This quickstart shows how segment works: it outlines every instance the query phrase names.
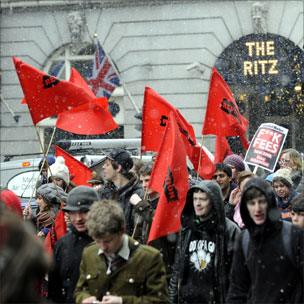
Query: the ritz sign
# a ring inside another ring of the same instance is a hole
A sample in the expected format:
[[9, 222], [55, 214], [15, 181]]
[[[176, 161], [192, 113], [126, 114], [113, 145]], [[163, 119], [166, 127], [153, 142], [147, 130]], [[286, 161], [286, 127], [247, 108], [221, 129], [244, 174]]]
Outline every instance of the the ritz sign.
[[244, 76], [267, 75], [273, 75], [278, 74], [277, 63], [278, 65], [278, 60], [273, 58], [269, 59], [269, 56], [275, 56], [275, 45], [273, 40], [269, 41], [253, 41], [245, 43], [247, 51], [248, 56], [256, 60], [247, 60], [243, 62], [243, 72]]

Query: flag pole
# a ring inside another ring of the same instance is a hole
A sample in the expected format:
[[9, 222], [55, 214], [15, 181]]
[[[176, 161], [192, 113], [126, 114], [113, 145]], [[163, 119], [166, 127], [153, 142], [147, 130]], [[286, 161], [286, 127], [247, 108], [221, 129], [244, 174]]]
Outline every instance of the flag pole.
[[[123, 80], [120, 75], [120, 74], [118, 70], [113, 62], [111, 58], [107, 53], [105, 50], [104, 46], [103, 49], [103, 50], [110, 63], [117, 74], [118, 75], [120, 76], [119, 78], [122, 85], [130, 101], [134, 108], [137, 113], [140, 113], [140, 111], [138, 107], [132, 97]], [[94, 41], [96, 44], [97, 46], [97, 41], [98, 41], [97, 37], [98, 37], [97, 33], [94, 33], [93, 38], [94, 36]]]
[[[45, 152], [41, 139], [39, 135], [37, 127], [35, 126], [36, 133], [44, 156], [43, 159], [43, 161], [40, 169], [39, 174], [36, 180], [35, 184], [37, 184], [39, 178], [43, 169], [45, 163], [47, 159], [47, 156], [49, 152], [54, 136], [57, 129], [55, 126], [48, 146]], [[32, 190], [31, 196], [28, 202], [27, 206], [31, 206], [31, 201], [33, 197], [35, 190], [35, 189]], [[22, 197], [25, 191], [28, 187], [30, 183], [31, 182], [33, 177], [32, 177], [26, 186], [21, 196]]]

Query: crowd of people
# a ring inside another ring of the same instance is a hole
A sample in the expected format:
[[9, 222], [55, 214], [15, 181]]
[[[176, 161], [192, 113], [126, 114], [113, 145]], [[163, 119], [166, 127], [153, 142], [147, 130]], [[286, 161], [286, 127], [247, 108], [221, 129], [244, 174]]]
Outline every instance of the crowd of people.
[[9, 189], [0, 190], [0, 243], [1, 303], [46, 303], [109, 304], [170, 303], [174, 304], [215, 303], [304, 303], [304, 188], [303, 161], [299, 152], [294, 149], [282, 150], [275, 173], [256, 176], [240, 155], [231, 154], [215, 166], [215, 171], [211, 180], [204, 180], [189, 174], [189, 188], [181, 217], [181, 227], [179, 231], [153, 241], [146, 245], [160, 194], [148, 188], [154, 163], [134, 162], [130, 154], [124, 149], [113, 149], [105, 158], [101, 172], [93, 172], [92, 177], [88, 182], [91, 186], [75, 186], [71, 181], [69, 170], [62, 157], [44, 159], [40, 165], [41, 177], [37, 182], [36, 191], [37, 211], [32, 210], [30, 205], [22, 210], [19, 198]]

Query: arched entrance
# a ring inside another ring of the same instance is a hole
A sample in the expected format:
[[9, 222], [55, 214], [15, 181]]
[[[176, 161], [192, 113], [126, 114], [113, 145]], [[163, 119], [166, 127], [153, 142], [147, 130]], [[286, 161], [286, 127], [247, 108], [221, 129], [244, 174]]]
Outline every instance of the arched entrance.
[[304, 132], [299, 132], [304, 127], [304, 100], [303, 96], [304, 76], [304, 52], [290, 40], [278, 35], [268, 33], [266, 34], [251, 34], [243, 37], [229, 45], [222, 53], [216, 61], [215, 66], [222, 75], [229, 85], [233, 93], [242, 113], [249, 121], [249, 137], [250, 139], [261, 123], [266, 122], [272, 122], [283, 126], [289, 128], [289, 134], [286, 141], [286, 146], [293, 147], [302, 151], [304, 150]]

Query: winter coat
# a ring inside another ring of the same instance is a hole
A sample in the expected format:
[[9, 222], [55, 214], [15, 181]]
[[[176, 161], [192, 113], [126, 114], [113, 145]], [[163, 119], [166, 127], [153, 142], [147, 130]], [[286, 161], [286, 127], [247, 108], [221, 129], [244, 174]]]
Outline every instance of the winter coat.
[[281, 213], [281, 218], [284, 220], [290, 221], [291, 223], [291, 213], [292, 209], [291, 202], [293, 199], [299, 195], [299, 193], [291, 189], [291, 192], [287, 200], [288, 201], [282, 201], [284, 200], [280, 197], [276, 195], [276, 198], [277, 206]]
[[127, 234], [132, 235], [134, 228], [134, 213], [133, 206], [130, 202], [131, 196], [136, 193], [143, 199], [144, 194], [143, 190], [136, 175], [130, 172], [128, 177], [130, 181], [126, 185], [118, 189], [112, 182], [108, 182], [105, 186], [99, 193], [101, 199], [110, 199], [117, 200], [120, 204], [124, 211], [125, 216], [126, 220], [126, 230]]
[[103, 254], [98, 254], [99, 249], [98, 245], [94, 243], [86, 248], [84, 251], [80, 267], [80, 275], [75, 292], [76, 303], [80, 304], [86, 298], [95, 295], [99, 301], [108, 291], [112, 295], [116, 295], [123, 298], [123, 304], [140, 304], [163, 303], [168, 303], [167, 287], [165, 271], [165, 267], [159, 251], [149, 246], [141, 245], [133, 239], [128, 236], [130, 252], [129, 260], [126, 263], [110, 274], [106, 274], [107, 268], [105, 258]]
[[[291, 259], [283, 246], [282, 231], [282, 222], [280, 219], [280, 213], [276, 207], [276, 202], [274, 193], [271, 187], [267, 182], [260, 178], [254, 178], [247, 182], [242, 196], [240, 209], [242, 218], [249, 234], [249, 240], [247, 254], [244, 248], [244, 237], [245, 231], [242, 232], [237, 244], [233, 259], [229, 290], [226, 303], [304, 303], [303, 292], [303, 272], [304, 254], [303, 247], [304, 243], [303, 232], [296, 227], [292, 226], [290, 238], [290, 242], [292, 257]], [[253, 188], [259, 189], [266, 197], [268, 205], [267, 218], [264, 224], [260, 225], [256, 225], [249, 215], [246, 202], [244, 196], [248, 190]]]
[[[240, 231], [238, 226], [232, 221], [225, 217], [223, 200], [221, 190], [217, 183], [213, 181], [202, 181], [190, 188], [187, 194], [186, 202], [182, 214], [182, 229], [179, 236], [178, 245], [175, 256], [175, 260], [173, 268], [173, 272], [169, 286], [169, 295], [170, 303], [180, 303], [181, 293], [180, 285], [187, 284], [189, 269], [186, 270], [190, 257], [187, 251], [192, 236], [196, 229], [208, 236], [216, 240], [215, 245], [215, 257], [213, 265], [211, 265], [215, 281], [211, 291], [201, 290], [198, 292], [213, 294], [212, 303], [223, 303], [226, 293], [228, 282], [228, 276], [232, 257], [232, 253], [235, 239]], [[198, 219], [195, 215], [193, 204], [193, 190], [199, 189], [207, 193], [213, 205], [210, 214], [213, 216], [197, 225]], [[199, 282], [200, 286], [204, 286], [204, 282]]]
[[49, 273], [49, 299], [57, 303], [74, 303], [73, 293], [79, 276], [79, 267], [81, 260], [81, 258], [84, 247], [93, 242], [90, 236], [86, 232], [81, 233], [76, 230], [72, 225], [70, 230], [67, 234], [57, 241], [54, 250], [54, 257], [55, 263], [53, 271]]

